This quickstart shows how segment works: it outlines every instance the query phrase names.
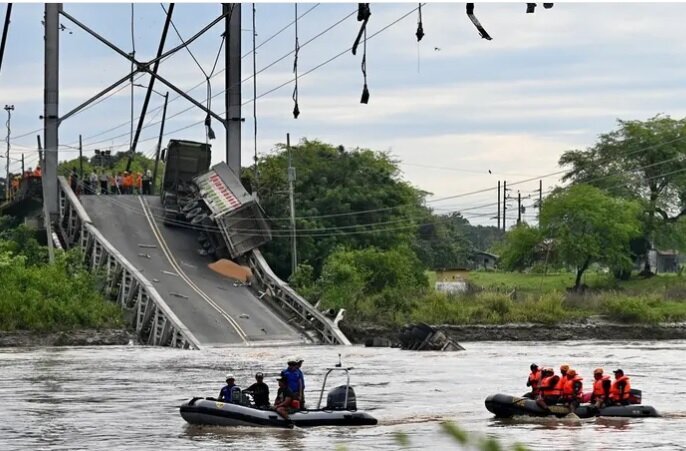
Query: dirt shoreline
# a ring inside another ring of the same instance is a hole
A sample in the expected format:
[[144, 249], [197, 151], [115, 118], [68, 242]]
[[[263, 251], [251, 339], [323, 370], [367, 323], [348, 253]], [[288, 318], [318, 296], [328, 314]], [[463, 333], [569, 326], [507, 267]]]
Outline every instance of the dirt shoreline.
[[93, 330], [88, 329], [82, 330], [52, 332], [14, 331], [9, 332], [5, 331], [0, 331], [0, 347], [31, 347], [54, 346], [97, 346], [126, 345], [132, 342], [137, 344], [136, 335], [132, 332], [125, 329], [115, 329]]
[[[473, 325], [433, 325], [454, 340], [459, 342], [470, 341], [539, 341], [545, 336], [546, 341], [591, 340], [663, 340], [686, 339], [686, 323], [659, 324], [655, 325], [614, 323], [598, 321], [594, 322], [567, 324], [560, 324], [552, 326], [537, 324]], [[360, 323], [352, 324], [341, 321], [340, 328], [354, 344], [363, 344], [376, 338], [389, 341], [394, 344], [399, 343], [399, 327], [391, 327]]]

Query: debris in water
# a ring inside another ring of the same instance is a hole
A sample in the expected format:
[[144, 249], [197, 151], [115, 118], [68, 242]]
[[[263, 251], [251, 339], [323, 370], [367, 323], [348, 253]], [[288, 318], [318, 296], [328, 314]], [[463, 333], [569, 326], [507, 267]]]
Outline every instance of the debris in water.
[[152, 244], [143, 244], [139, 243], [137, 247], [146, 248], [156, 249], [157, 247], [156, 245]]
[[244, 319], [248, 319], [250, 318], [248, 314], [240, 314], [239, 317]]
[[189, 297], [185, 295], [179, 293], [173, 292], [168, 293], [173, 296], [185, 299], [189, 299]]
[[150, 254], [142, 253], [138, 253], [138, 256], [141, 257], [147, 258], [149, 259], [151, 258]]

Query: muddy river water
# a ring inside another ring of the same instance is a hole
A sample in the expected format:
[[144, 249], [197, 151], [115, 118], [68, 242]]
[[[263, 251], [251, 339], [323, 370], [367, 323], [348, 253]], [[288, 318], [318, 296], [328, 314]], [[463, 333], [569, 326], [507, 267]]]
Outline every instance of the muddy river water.
[[[459, 353], [409, 352], [396, 349], [352, 347], [285, 347], [213, 348], [191, 351], [135, 346], [0, 349], [0, 450], [29, 449], [81, 449], [144, 450], [150, 449], [333, 450], [344, 446], [350, 450], [399, 450], [395, 436], [399, 431], [408, 435], [410, 449], [460, 449], [442, 431], [441, 422], [449, 420], [476, 436], [491, 436], [510, 444], [518, 440], [533, 449], [589, 450], [686, 449], [686, 341], [637, 342], [583, 341], [578, 342], [485, 342], [463, 343], [467, 350]], [[379, 419], [379, 425], [350, 429], [330, 427], [286, 430], [189, 426], [179, 415], [177, 405], [192, 396], [217, 396], [227, 372], [235, 373], [238, 385], [247, 386], [256, 370], [270, 375], [265, 380], [275, 389], [274, 378], [289, 355], [304, 357], [308, 401], [316, 402], [325, 368], [336, 363], [341, 352], [344, 365], [354, 367], [352, 382], [357, 392], [359, 409], [366, 410]], [[644, 419], [592, 419], [577, 421], [549, 419], [496, 420], [484, 407], [484, 397], [495, 392], [522, 394], [531, 362], [556, 367], [563, 362], [573, 365], [589, 383], [592, 369], [600, 365], [609, 371], [621, 366], [631, 378], [633, 387], [642, 389], [644, 403], [655, 406], [664, 417]]]

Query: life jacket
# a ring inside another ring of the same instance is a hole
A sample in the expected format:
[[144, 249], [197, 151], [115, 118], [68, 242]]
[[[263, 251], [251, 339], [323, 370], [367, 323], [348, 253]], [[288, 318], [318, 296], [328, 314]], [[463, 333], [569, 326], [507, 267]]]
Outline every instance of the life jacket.
[[[624, 375], [618, 379], [614, 380], [611, 386], [609, 396], [614, 401], [627, 401], [630, 397], [630, 392], [631, 388], [630, 385], [630, 381], [628, 377]], [[618, 386], [621, 381], [625, 383], [623, 390], [620, 395], [620, 390]]]
[[541, 383], [542, 375], [541, 371], [536, 371], [534, 374], [533, 370], [529, 375], [528, 380], [531, 387], [532, 391], [534, 394], [539, 392]]
[[34, 177], [41, 177], [42, 175], [42, 171], [40, 167], [38, 167], [34, 169], [33, 174]]
[[610, 380], [610, 376], [606, 375], [603, 375], [601, 379], [595, 380], [593, 386], [593, 396], [596, 397], [605, 396], [605, 390], [603, 387], [604, 381]]
[[561, 394], [563, 394], [565, 385], [566, 385], [568, 379], [566, 375], [560, 375], [559, 378], [559, 380], [556, 386], [556, 389], [560, 391], [558, 392]]
[[583, 386], [581, 385], [577, 394], [574, 393], [574, 383], [579, 381], [580, 385], [583, 378], [578, 375], [576, 375], [570, 379], [566, 377], [565, 380], [565, 384], [563, 390], [563, 395], [567, 398], [583, 398]]
[[542, 379], [540, 386], [540, 392], [542, 396], [560, 396], [562, 393], [562, 389], [558, 388], [559, 384], [559, 381], [555, 382], [554, 378], [562, 379], [558, 376], [552, 375], [554, 376], [549, 376]]

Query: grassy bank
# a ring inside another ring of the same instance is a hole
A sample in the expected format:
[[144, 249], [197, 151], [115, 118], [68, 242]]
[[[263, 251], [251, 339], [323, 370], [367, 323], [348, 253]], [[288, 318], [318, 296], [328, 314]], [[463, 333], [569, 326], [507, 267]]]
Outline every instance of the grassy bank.
[[654, 324], [661, 322], [673, 322], [686, 321], [686, 277], [670, 275], [652, 277], [647, 279], [641, 278], [618, 282], [604, 274], [590, 273], [585, 282], [591, 288], [582, 294], [568, 292], [566, 288], [573, 284], [573, 275], [569, 273], [547, 275], [487, 272], [474, 272], [469, 275], [469, 280], [476, 291], [462, 295], [449, 295], [433, 292], [417, 303], [410, 316], [412, 320], [436, 324], [501, 324], [526, 322], [548, 324], [578, 321], [599, 315], [608, 320], [617, 322]]
[[42, 264], [27, 264], [27, 260], [23, 255], [15, 256], [8, 252], [0, 252], [0, 330], [5, 331], [26, 330], [44, 332], [94, 328], [94, 329], [122, 327], [124, 323], [121, 311], [117, 306], [105, 300], [97, 288], [97, 279], [79, 266], [78, 256], [71, 254], [58, 254], [58, 260], [54, 265]]

